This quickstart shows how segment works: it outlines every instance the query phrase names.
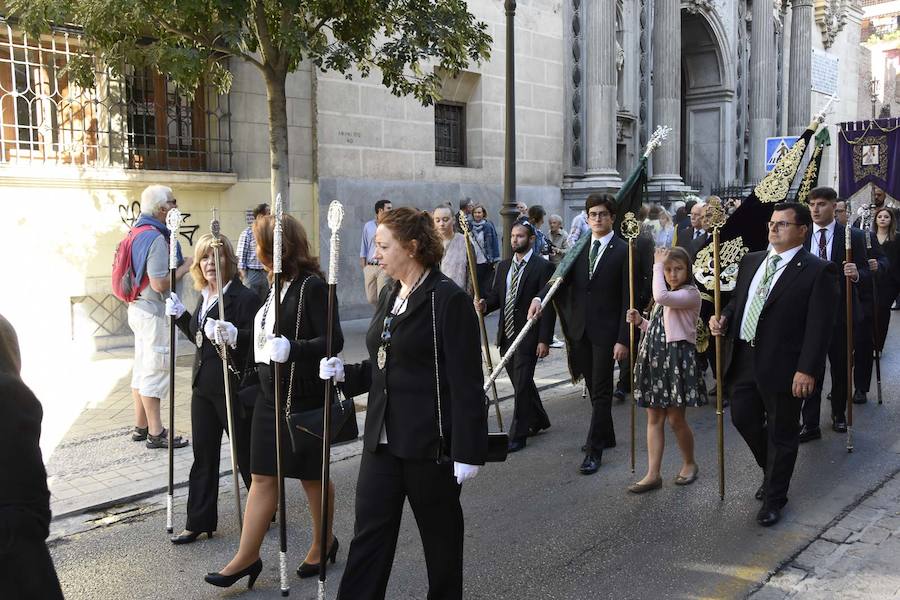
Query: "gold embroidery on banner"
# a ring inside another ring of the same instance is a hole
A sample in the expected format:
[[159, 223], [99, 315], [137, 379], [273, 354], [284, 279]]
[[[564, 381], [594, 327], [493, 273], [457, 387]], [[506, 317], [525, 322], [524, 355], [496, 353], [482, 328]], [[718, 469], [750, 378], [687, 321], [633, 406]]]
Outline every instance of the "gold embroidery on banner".
[[808, 195], [817, 181], [818, 177], [818, 170], [817, 159], [822, 153], [823, 145], [819, 144], [815, 148], [812, 158], [806, 170], [797, 195], [797, 200], [803, 204], [807, 204]]
[[[853, 155], [853, 177], [854, 181], [858, 181], [869, 175], [873, 175], [883, 180], [887, 179], [887, 153], [888, 149], [886, 136], [865, 136], [857, 139], [852, 149]], [[863, 164], [863, 154], [865, 149], [871, 146], [876, 146], [878, 154], [875, 158], [878, 161], [874, 164]]]
[[[739, 236], [721, 244], [720, 251], [720, 290], [724, 292], [733, 291], [735, 287], [740, 259], [749, 252], [749, 248], [744, 246], [743, 237]], [[713, 257], [713, 246], [709, 244], [699, 251], [695, 260], [693, 270], [696, 280], [709, 290], [713, 290], [715, 277]]]
[[696, 351], [701, 353], [706, 351], [708, 349], [709, 343], [710, 332], [707, 326], [699, 316], [696, 322]]
[[793, 146], [777, 163], [774, 168], [755, 189], [755, 193], [760, 201], [766, 203], [782, 202], [786, 197], [800, 164], [807, 145], [805, 140], [801, 137]]

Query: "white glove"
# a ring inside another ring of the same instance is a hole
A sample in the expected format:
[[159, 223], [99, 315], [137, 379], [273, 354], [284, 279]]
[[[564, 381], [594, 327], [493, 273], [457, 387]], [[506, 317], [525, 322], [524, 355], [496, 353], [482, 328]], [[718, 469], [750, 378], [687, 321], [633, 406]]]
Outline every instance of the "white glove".
[[185, 307], [178, 297], [176, 293], [172, 292], [169, 297], [165, 301], [165, 312], [167, 316], [174, 316], [176, 319], [181, 317], [185, 311]]
[[345, 379], [344, 365], [341, 359], [337, 357], [332, 357], [330, 358], [323, 358], [320, 360], [319, 375], [320, 379], [327, 380], [333, 378], [335, 382], [343, 382]]
[[215, 342], [215, 329], [216, 319], [206, 319], [204, 326], [204, 333], [207, 339], [211, 341]]
[[291, 348], [289, 340], [283, 336], [276, 337], [274, 334], [267, 334], [267, 341], [263, 351], [269, 356], [271, 361], [281, 363], [287, 362]]
[[215, 320], [215, 343], [219, 345], [227, 344], [228, 346], [235, 347], [237, 342], [238, 332], [237, 328], [230, 322], [222, 320]]
[[479, 470], [479, 466], [462, 463], [458, 462], [454, 462], [454, 475], [458, 484], [462, 484], [466, 480], [474, 478], [477, 474]]

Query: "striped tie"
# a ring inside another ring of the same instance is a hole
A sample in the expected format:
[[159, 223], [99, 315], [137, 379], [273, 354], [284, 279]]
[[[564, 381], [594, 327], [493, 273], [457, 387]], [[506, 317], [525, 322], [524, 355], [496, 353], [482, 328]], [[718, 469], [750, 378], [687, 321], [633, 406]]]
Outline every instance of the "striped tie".
[[776, 271], [777, 263], [782, 259], [778, 254], [770, 256], [767, 260], [767, 264], [764, 277], [760, 283], [748, 308], [740, 336], [744, 340], [750, 342], [755, 341], [756, 331], [760, 315], [770, 290], [769, 287]]
[[513, 270], [509, 286], [507, 292], [504, 309], [504, 329], [507, 341], [512, 341], [514, 338], [515, 328], [514, 321], [515, 301], [517, 293], [517, 287], [519, 282], [521, 271], [526, 263], [525, 260], [517, 263], [513, 260]]

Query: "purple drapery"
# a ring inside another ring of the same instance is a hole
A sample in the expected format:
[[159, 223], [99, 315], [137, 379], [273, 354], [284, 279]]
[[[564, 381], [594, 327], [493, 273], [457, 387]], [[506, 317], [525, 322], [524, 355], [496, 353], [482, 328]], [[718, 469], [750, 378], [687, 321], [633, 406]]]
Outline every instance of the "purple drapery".
[[839, 174], [840, 180], [839, 193], [842, 198], [849, 198], [871, 182], [882, 189], [892, 198], [900, 198], [900, 119], [895, 118], [840, 123], [839, 142]]

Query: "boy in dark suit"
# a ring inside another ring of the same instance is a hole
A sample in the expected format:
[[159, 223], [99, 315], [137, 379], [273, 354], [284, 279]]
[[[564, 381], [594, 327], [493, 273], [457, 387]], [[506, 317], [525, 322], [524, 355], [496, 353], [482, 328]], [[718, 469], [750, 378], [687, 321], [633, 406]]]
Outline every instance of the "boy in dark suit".
[[[536, 237], [534, 227], [526, 220], [520, 220], [512, 227], [510, 241], [514, 257], [500, 262], [494, 280], [494, 285], [475, 306], [476, 310], [486, 314], [501, 309], [496, 342], [504, 356], [513, 341], [527, 322], [530, 302], [544, 287], [554, 271], [553, 265], [537, 253], [533, 247]], [[513, 421], [509, 431], [509, 452], [517, 452], [525, 447], [527, 437], [550, 427], [550, 422], [541, 402], [534, 380], [537, 359], [548, 356], [555, 323], [555, 311], [550, 307], [543, 315], [537, 327], [533, 327], [507, 363], [505, 368], [514, 388], [515, 406]]]

